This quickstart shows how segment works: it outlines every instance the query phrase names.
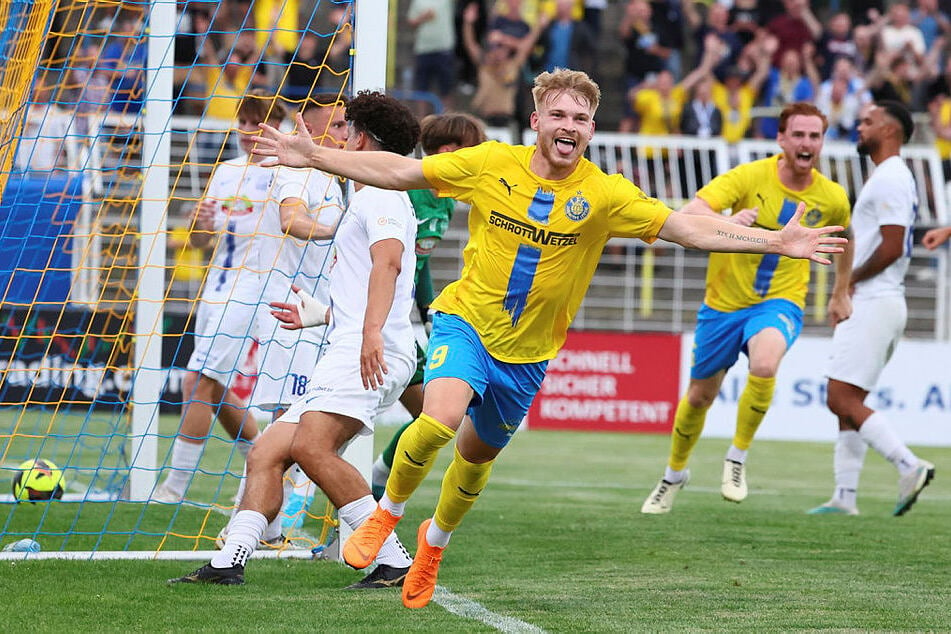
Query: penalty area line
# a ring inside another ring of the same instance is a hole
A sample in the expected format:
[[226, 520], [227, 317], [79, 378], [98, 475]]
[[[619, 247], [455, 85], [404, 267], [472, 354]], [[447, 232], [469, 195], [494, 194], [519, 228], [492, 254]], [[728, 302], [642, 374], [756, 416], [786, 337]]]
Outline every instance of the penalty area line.
[[523, 633], [544, 634], [545, 630], [516, 618], [498, 614], [486, 608], [477, 602], [455, 594], [442, 586], [437, 586], [432, 600], [449, 612], [461, 617], [480, 622], [501, 632], [508, 634], [519, 634]]

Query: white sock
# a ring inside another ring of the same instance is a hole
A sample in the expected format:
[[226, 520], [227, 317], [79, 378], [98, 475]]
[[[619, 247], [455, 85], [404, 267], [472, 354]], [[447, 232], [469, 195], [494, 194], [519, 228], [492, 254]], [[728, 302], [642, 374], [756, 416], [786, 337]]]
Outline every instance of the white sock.
[[747, 450], [742, 450], [731, 444], [731, 445], [726, 454], [725, 459], [732, 461], [737, 463], [744, 464], [747, 456]]
[[376, 502], [370, 494], [365, 496], [345, 505], [338, 510], [339, 519], [344, 522], [353, 529], [355, 529], [364, 523], [370, 517], [376, 506]]
[[402, 517], [405, 512], [405, 508], [406, 502], [396, 503], [391, 500], [385, 492], [379, 503], [380, 507], [396, 517]]
[[860, 426], [859, 433], [864, 442], [873, 448], [897, 468], [901, 476], [916, 469], [919, 463], [919, 459], [898, 437], [892, 429], [885, 415], [879, 412], [875, 412]]
[[311, 481], [303, 470], [295, 463], [288, 471], [288, 475], [295, 493], [305, 497], [314, 495], [315, 485]]
[[[343, 506], [338, 511], [339, 520], [346, 522], [353, 529], [358, 527], [369, 518], [376, 507], [376, 503], [371, 494]], [[399, 567], [409, 567], [412, 563], [412, 559], [398, 539], [394, 531], [388, 536], [376, 558], [376, 563]]]
[[452, 533], [439, 529], [434, 518], [430, 523], [425, 538], [428, 544], [436, 547], [445, 548], [448, 544]]
[[184, 496], [187, 489], [196, 470], [204, 448], [204, 442], [198, 443], [189, 442], [177, 437], [173, 442], [169, 473], [164, 483], [165, 487], [179, 496]]
[[669, 483], [675, 484], [680, 482], [684, 479], [684, 475], [686, 470], [674, 470], [670, 467], [668, 465], [665, 469], [665, 473], [663, 479]]
[[228, 536], [224, 547], [214, 555], [210, 563], [213, 568], [227, 568], [238, 565], [244, 566], [250, 556], [256, 548], [268, 522], [265, 516], [257, 511], [249, 510], [241, 510], [235, 516], [229, 526]]
[[372, 472], [371, 481], [374, 486], [385, 486], [391, 469], [385, 463], [381, 454], [372, 465]]
[[853, 508], [857, 506], [857, 492], [860, 476], [868, 446], [861, 437], [858, 431], [852, 430], [839, 431], [834, 452], [834, 467], [835, 489], [832, 499], [844, 507]]
[[282, 535], [282, 528], [280, 520], [280, 514], [278, 514], [275, 519], [269, 522], [264, 530], [262, 537], [263, 541], [270, 541], [279, 537]]

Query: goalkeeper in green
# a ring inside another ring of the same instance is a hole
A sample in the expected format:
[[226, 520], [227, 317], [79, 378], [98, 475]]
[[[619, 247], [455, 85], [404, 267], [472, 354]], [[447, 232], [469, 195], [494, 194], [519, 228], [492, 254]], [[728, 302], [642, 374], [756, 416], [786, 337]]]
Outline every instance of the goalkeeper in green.
[[[417, 217], [415, 289], [415, 300], [428, 335], [431, 322], [428, 313], [430, 304], [435, 297], [429, 265], [430, 256], [448, 228], [456, 202], [453, 198], [438, 197], [432, 189], [407, 191]], [[437, 154], [480, 144], [486, 140], [483, 123], [474, 116], [463, 113], [450, 113], [442, 115], [429, 115], [421, 123], [420, 144], [425, 155]], [[426, 361], [426, 351], [417, 342], [417, 368], [407, 387], [401, 396], [400, 402], [413, 418], [400, 427], [372, 466], [372, 487], [374, 499], [379, 500], [383, 493], [398, 441], [403, 432], [422, 412], [423, 392], [423, 371]]]

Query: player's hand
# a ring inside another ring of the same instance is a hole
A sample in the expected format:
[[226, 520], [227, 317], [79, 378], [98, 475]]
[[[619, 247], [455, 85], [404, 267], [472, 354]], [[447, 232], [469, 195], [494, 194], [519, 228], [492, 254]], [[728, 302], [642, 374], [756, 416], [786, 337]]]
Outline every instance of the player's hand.
[[196, 206], [194, 210], [195, 225], [196, 229], [207, 231], [214, 231], [214, 221], [217, 210], [217, 203], [209, 199], [202, 199]]
[[303, 168], [313, 167], [312, 158], [318, 147], [313, 140], [301, 114], [297, 112], [296, 119], [297, 127], [294, 133], [286, 134], [265, 123], [258, 124], [262, 131], [261, 136], [255, 138], [256, 144], [252, 149], [252, 153], [269, 157], [259, 164], [264, 167], [270, 167], [278, 165]]
[[799, 202], [796, 211], [780, 232], [781, 247], [779, 252], [783, 255], [794, 258], [808, 259], [819, 264], [828, 265], [831, 261], [819, 254], [831, 254], [844, 252], [843, 245], [849, 241], [845, 238], [834, 235], [845, 230], [843, 226], [827, 226], [815, 228], [801, 226], [801, 220], [805, 212], [805, 203]]
[[830, 325], [833, 327], [849, 318], [852, 312], [852, 303], [850, 293], [834, 293], [830, 299], [828, 307], [828, 317]]
[[727, 218], [732, 223], [742, 226], [751, 226], [756, 220], [758, 213], [758, 207], [742, 209], [738, 212]]
[[318, 300], [295, 285], [292, 285], [292, 291], [299, 297], [299, 303], [274, 302], [270, 303], [272, 309], [271, 314], [282, 323], [280, 327], [291, 330], [324, 325], [329, 322], [329, 308]]
[[930, 250], [934, 250], [946, 242], [951, 236], [951, 227], [942, 227], [928, 230], [922, 238], [922, 245]]
[[384, 375], [389, 373], [383, 355], [384, 350], [382, 332], [378, 331], [372, 332], [364, 332], [360, 358], [361, 372], [364, 388], [375, 390], [383, 386]]

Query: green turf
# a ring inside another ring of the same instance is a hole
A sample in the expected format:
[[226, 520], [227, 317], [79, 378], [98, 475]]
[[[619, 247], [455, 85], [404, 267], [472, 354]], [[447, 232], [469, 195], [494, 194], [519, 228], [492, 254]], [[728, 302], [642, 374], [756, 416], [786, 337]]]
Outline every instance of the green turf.
[[[941, 465], [951, 462], [951, 449], [921, 448], [918, 453], [938, 464], [938, 477], [907, 516], [891, 517], [897, 483], [893, 469], [871, 451], [862, 478], [858, 517], [807, 516], [803, 511], [827, 499], [831, 491], [832, 447], [823, 444], [756, 441], [748, 459], [751, 496], [740, 506], [722, 500], [718, 492], [721, 462], [728, 440], [702, 439], [691, 462], [692, 479], [669, 516], [642, 516], [640, 505], [661, 473], [669, 441], [657, 436], [531, 432], [518, 435], [496, 466], [490, 486], [452, 539], [438, 582], [457, 597], [474, 601], [495, 613], [553, 632], [712, 631], [947, 631], [951, 625], [951, 609], [947, 604], [947, 561], [951, 561], [949, 485]], [[336, 563], [320, 561], [252, 561], [245, 587], [166, 586], [165, 580], [198, 566], [189, 562], [0, 562], [0, 583], [7, 606], [33, 606], [54, 596], [42, 609], [2, 611], [0, 630], [73, 631], [281, 631], [388, 632], [402, 631], [453, 632], [490, 631], [481, 621], [454, 615], [436, 603], [420, 611], [403, 610], [396, 591], [343, 591], [362, 575]], [[432, 475], [418, 491], [398, 532], [411, 544], [417, 523], [433, 509], [439, 480]]]

